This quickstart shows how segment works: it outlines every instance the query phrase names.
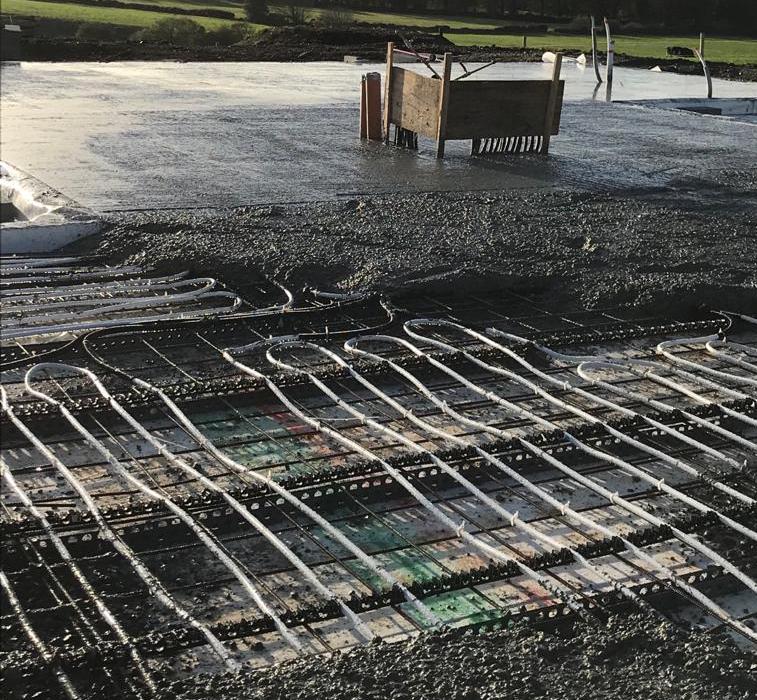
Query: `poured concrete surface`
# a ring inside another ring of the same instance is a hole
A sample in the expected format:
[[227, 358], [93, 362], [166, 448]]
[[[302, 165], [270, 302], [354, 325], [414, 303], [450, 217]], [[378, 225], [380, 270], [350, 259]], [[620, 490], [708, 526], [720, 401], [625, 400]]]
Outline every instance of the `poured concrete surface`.
[[[727, 188], [743, 189], [744, 177], [732, 173], [753, 172], [757, 151], [757, 128], [706, 116], [589, 101], [594, 88], [593, 72], [568, 64], [563, 72], [567, 83], [561, 135], [554, 139], [549, 159], [521, 157], [497, 161], [468, 158], [468, 142], [450, 143], [446, 160], [437, 162], [427, 141], [418, 155], [360, 142], [356, 137], [359, 75], [380, 66], [329, 63], [285, 64], [70, 63], [66, 64], [23, 64], [2, 69], [3, 156], [86, 205], [101, 210], [232, 206], [270, 202], [318, 200], [369, 193], [565, 187], [661, 187], [679, 184], [697, 189], [711, 181]], [[660, 97], [695, 97], [703, 94], [703, 79], [634, 69], [616, 69], [613, 98], [631, 100]], [[553, 67], [545, 64], [505, 64], [479, 74], [483, 78], [548, 78]], [[715, 81], [715, 96], [755, 96], [755, 84]]]

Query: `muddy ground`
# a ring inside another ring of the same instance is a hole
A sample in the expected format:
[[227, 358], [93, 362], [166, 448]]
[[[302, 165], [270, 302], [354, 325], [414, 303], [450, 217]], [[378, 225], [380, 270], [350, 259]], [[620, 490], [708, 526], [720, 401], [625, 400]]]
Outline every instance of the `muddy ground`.
[[[437, 34], [420, 32], [415, 28], [357, 26], [348, 28], [312, 27], [281, 27], [268, 30], [255, 40], [228, 46], [208, 46], [186, 47], [128, 41], [108, 42], [80, 41], [71, 37], [32, 37], [24, 40], [22, 50], [23, 60], [40, 61], [112, 61], [135, 60], [226, 61], [342, 61], [346, 54], [376, 61], [384, 61], [387, 41], [394, 41], [401, 45], [406, 38], [419, 51], [440, 54], [448, 50], [471, 62], [497, 60], [505, 62], [541, 61], [543, 51], [539, 49], [508, 49], [483, 46], [473, 47], [454, 47], [454, 34], [447, 38]], [[615, 62], [617, 66], [648, 68], [658, 65], [665, 71], [683, 74], [701, 74], [701, 66], [694, 60], [640, 58], [616, 54]], [[739, 81], [757, 81], [757, 66], [713, 62], [708, 64], [713, 77]]]
[[757, 205], [732, 212], [628, 191], [609, 194], [554, 191], [510, 191], [454, 193], [396, 194], [341, 201], [203, 211], [166, 211], [119, 214], [99, 241], [96, 251], [114, 262], [137, 262], [168, 270], [191, 268], [217, 275], [229, 283], [247, 279], [252, 271], [261, 271], [295, 289], [308, 285], [330, 290], [400, 292], [481, 291], [505, 287], [518, 291], [539, 290], [586, 308], [622, 304], [665, 304], [670, 311], [697, 306], [757, 308]]
[[219, 676], [172, 684], [163, 694], [163, 699], [266, 700], [426, 700], [440, 698], [447, 700], [502, 700], [506, 697], [521, 700], [613, 700], [747, 700], [757, 695], [757, 655], [737, 649], [728, 639], [707, 634], [687, 632], [658, 618], [639, 615], [611, 618], [606, 625], [577, 624], [569, 630], [542, 632], [522, 623], [511, 629], [494, 633], [452, 632], [425, 635], [397, 644], [373, 644], [331, 657], [326, 665], [321, 658], [303, 659], [268, 670], [232, 676]]

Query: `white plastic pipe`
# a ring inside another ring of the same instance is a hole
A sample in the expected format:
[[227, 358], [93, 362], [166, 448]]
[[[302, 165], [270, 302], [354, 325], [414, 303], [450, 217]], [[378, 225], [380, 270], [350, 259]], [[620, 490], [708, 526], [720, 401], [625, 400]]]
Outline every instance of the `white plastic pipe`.
[[0, 457], [0, 473], [4, 481], [19, 500], [38, 521], [61, 558], [66, 564], [86, 595], [93, 603], [103, 619], [114, 632], [120, 643], [126, 646], [137, 670], [151, 692], [156, 692], [157, 687], [134, 644], [110, 610], [105, 602], [96, 592], [79, 567], [61, 538], [59, 537], [43, 512], [38, 509], [23, 488], [16, 480], [7, 464]]
[[[295, 406], [277, 387], [277, 397], [299, 418], [318, 430], [334, 438], [351, 449], [378, 463], [429, 512], [453, 533], [468, 544], [493, 559], [514, 563], [522, 573], [538, 583], [546, 590], [565, 601], [568, 606], [582, 616], [586, 614], [583, 606], [572, 591], [565, 586], [543, 576], [519, 560], [488, 544], [479, 538], [465, 531], [464, 522], [460, 524], [456, 523], [425, 496], [400, 472], [373, 452], [335, 430], [308, 416]], [[308, 377], [311, 382], [336, 403], [346, 410], [351, 408], [330, 390], [327, 386], [311, 373], [276, 360], [269, 352], [267, 355], [270, 362], [274, 365]], [[372, 426], [375, 422], [365, 418], [365, 423]], [[446, 471], [440, 464], [440, 468]]]
[[[658, 526], [666, 523], [630, 502], [602, 487], [593, 480], [587, 478], [563, 464], [549, 459], [549, 463], [570, 476], [583, 485], [616, 504]], [[675, 528], [671, 528], [675, 536], [686, 544], [718, 564], [757, 594], [757, 583], [733, 565], [704, 544]], [[519, 415], [537, 418], [534, 414], [504, 399], [494, 392], [487, 391], [423, 352], [427, 360], [433, 365], [477, 393]], [[637, 474], [641, 477], [642, 472], [628, 462], [588, 446], [555, 424], [540, 418], [539, 421], [547, 423], [551, 430], [558, 430], [562, 432], [565, 439], [577, 448], [596, 458]], [[498, 374], [518, 376], [479, 360], [468, 353], [440, 341], [427, 338], [409, 329], [415, 325], [429, 323], [433, 325], [443, 325], [435, 321], [422, 320], [405, 323], [405, 329], [411, 336], [431, 344], [460, 352], [478, 366]], [[714, 509], [701, 505], [708, 511], [719, 517], [721, 521], [753, 539], [757, 539], [757, 534]], [[514, 435], [482, 423], [482, 429], [492, 434], [509, 439]], [[673, 494], [674, 490], [659, 479], [656, 483], [659, 489]]]
[[25, 634], [46, 664], [50, 666], [57, 678], [66, 696], [71, 700], [77, 700], [79, 696], [68, 676], [54, 659], [43, 640], [38, 636], [33, 628], [5, 573], [0, 569], [0, 587], [4, 591], [17, 618]]
[[[521, 530], [527, 535], [555, 550], [567, 549], [577, 562], [600, 577], [625, 596], [639, 603], [639, 596], [625, 586], [610, 578], [568, 544], [564, 544], [539, 530], [529, 523], [521, 520], [516, 513], [512, 513], [444, 461], [440, 459], [429, 450], [409, 439], [401, 433], [390, 429], [343, 402], [339, 405], [364, 423], [415, 451], [423, 454], [446, 474], [461, 485], [470, 493], [517, 529]], [[438, 429], [429, 423], [416, 417], [412, 411], [407, 409], [378, 388], [335, 353], [323, 347], [310, 343], [299, 343], [296, 345], [321, 353], [346, 370], [357, 381], [382, 401], [418, 427], [455, 444], [478, 449], [475, 445], [444, 430]], [[374, 358], [377, 356], [361, 351], [356, 351]], [[284, 345], [291, 346], [293, 342]]]
[[[217, 286], [216, 280], [209, 278], [197, 278], [147, 286], [143, 289], [138, 287], [115, 287], [105, 296], [96, 296], [88, 291], [75, 292], [64, 298], [58, 297], [46, 302], [30, 303], [28, 298], [21, 303], [5, 307], [9, 313], [23, 313], [42, 312], [46, 321], [86, 318], [95, 315], [112, 313], [116, 311], [129, 310], [146, 307], [168, 305], [195, 300]], [[51, 312], [61, 306], [70, 309], [87, 306], [96, 308], [58, 313]], [[145, 296], [125, 296], [140, 291], [153, 292]], [[197, 287], [187, 292], [175, 292], [184, 287]], [[75, 298], [89, 295], [94, 298]], [[11, 298], [11, 302], [17, 302], [19, 298]], [[12, 323], [17, 323], [18, 319], [9, 319]]]
[[222, 464], [252, 479], [264, 484], [274, 492], [315, 522], [375, 574], [391, 586], [396, 586], [402, 593], [405, 598], [424, 618], [432, 626], [438, 626], [442, 623], [437, 616], [399, 581], [395, 576], [385, 569], [372, 557], [354, 543], [332, 524], [274, 480], [235, 461], [223, 453], [209, 440], [205, 437], [169, 397], [158, 388], [140, 379], [134, 379], [135, 384], [148, 389], [159, 396], [193, 440]]
[[209, 490], [220, 494], [229, 506], [269, 542], [286, 559], [295, 567], [320, 595], [337, 603], [342, 613], [352, 624], [360, 636], [369, 641], [375, 636], [371, 631], [342, 599], [322, 583], [311, 568], [304, 563], [279, 537], [258, 519], [241, 503], [217, 483], [193, 467], [185, 460], [169, 450], [125, 410], [119, 402], [99, 383], [96, 387], [98, 391], [108, 402], [111, 408], [120, 416], [146, 441], [173, 466], [198, 481]]
[[188, 273], [184, 271], [173, 275], [160, 277], [148, 278], [138, 277], [99, 282], [86, 282], [70, 285], [57, 285], [42, 287], [30, 287], [25, 285], [12, 289], [3, 289], [1, 293], [5, 301], [15, 302], [33, 299], [56, 298], [70, 293], [74, 296], [93, 295], [109, 293], [116, 291], [146, 291], [154, 285], [184, 279]]
[[108, 523], [102, 515], [98, 506], [83, 484], [63, 462], [16, 416], [8, 400], [5, 392], [0, 386], [0, 398], [2, 402], [2, 410], [14, 425], [63, 477], [82, 500], [87, 510], [93, 517], [103, 537], [112, 544], [115, 550], [129, 562], [150, 593], [163, 605], [175, 613], [179, 619], [198, 630], [205, 638], [213, 651], [229, 670], [234, 671], [239, 670], [239, 666], [212, 631], [203, 623], [198, 620], [179, 604], [170, 593], [142, 562], [134, 551]]
[[683, 358], [670, 351], [671, 348], [678, 347], [683, 345], [702, 344], [704, 345], [709, 342], [716, 341], [720, 339], [718, 335], [701, 337], [680, 339], [660, 342], [656, 347], [657, 354], [662, 355], [672, 363], [691, 368], [722, 380], [738, 384], [748, 384], [746, 385], [757, 387], [757, 379], [736, 375], [726, 372], [720, 370], [716, 370], [706, 366]]
[[174, 321], [204, 318], [231, 313], [237, 309], [242, 303], [242, 299], [230, 292], [210, 292], [203, 296], [202, 301], [212, 297], [232, 298], [232, 305], [225, 307], [216, 307], [184, 312], [170, 312], [150, 316], [130, 317], [125, 317], [109, 320], [97, 320], [86, 322], [76, 322], [44, 326], [31, 326], [8, 330], [4, 329], [0, 330], [0, 337], [8, 340], [12, 339], [68, 332], [79, 332], [87, 330], [143, 324], [166, 320]]
[[[563, 382], [540, 370], [509, 348], [498, 343], [493, 343], [488, 337], [469, 330], [470, 334], [489, 345], [498, 349], [544, 381], [560, 389], [574, 394], [592, 402], [629, 416], [639, 417], [651, 426], [686, 443], [731, 466], [741, 467], [736, 460], [721, 452], [649, 417], [586, 391], [567, 382]], [[579, 372], [580, 376], [590, 383], [660, 410], [667, 411], [678, 410], [676, 407], [617, 386], [587, 377]], [[706, 419], [696, 416], [685, 411], [680, 411], [688, 419], [750, 450], [757, 450], [757, 445], [730, 431], [726, 430]], [[504, 337], [520, 343], [529, 344], [528, 340], [491, 328], [486, 330], [489, 336]], [[626, 365], [610, 359], [601, 362], [608, 367], [620, 371], [627, 371]], [[542, 346], [536, 346], [538, 350], [543, 351]], [[553, 356], [545, 352], [548, 359]]]
[[240, 584], [245, 592], [263, 614], [269, 616], [282, 637], [295, 651], [300, 652], [303, 648], [302, 643], [261, 595], [255, 584], [227, 552], [215, 535], [167, 496], [148, 486], [128, 470], [101, 441], [88, 431], [62, 403], [44, 392], [34, 388], [31, 384], [32, 377], [40, 371], [63, 370], [84, 376], [102, 393], [107, 391], [94, 373], [84, 368], [55, 363], [40, 363], [29, 369], [25, 377], [25, 387], [30, 394], [54, 406], [68, 422], [105, 461], [111, 466], [122, 481], [136, 488], [149, 498], [161, 502], [171, 512], [185, 524]]
[[[570, 507], [569, 502], [562, 503], [477, 444], [444, 431], [421, 419], [411, 413], [413, 422], [430, 432], [472, 449], [487, 462], [491, 464], [564, 516], [572, 518], [585, 526], [598, 531], [606, 537], [618, 537], [623, 543], [627, 551], [633, 553], [665, 577], [666, 582], [679, 588], [702, 605], [721, 621], [737, 630], [751, 639], [757, 641], [757, 632], [750, 629], [734, 618], [712, 600], [680, 578], [677, 574], [628, 540], [621, 534], [595, 521]], [[480, 421], [467, 418], [450, 407], [447, 402], [442, 400], [413, 374], [389, 359], [359, 348], [359, 342], [388, 342], [401, 345], [409, 349], [419, 350], [403, 339], [386, 336], [362, 336], [346, 341], [344, 347], [347, 352], [369, 358], [386, 364], [417, 388], [419, 392], [452, 419], [465, 426], [481, 429], [483, 425]], [[529, 442], [531, 450], [542, 457], [548, 454]]]
[[[751, 372], [757, 372], [757, 364], [748, 362], [743, 358], [755, 354], [755, 350], [747, 346], [736, 343], [719, 340], [712, 340], [705, 343], [705, 348], [708, 353], [716, 357], [723, 362], [732, 364], [746, 369]], [[740, 351], [740, 357], [734, 357], [718, 348], [733, 349]]]
[[529, 341], [521, 337], [490, 328], [487, 333], [527, 345], [530, 344], [550, 358], [569, 364], [577, 364], [599, 360], [612, 363], [640, 377], [655, 382], [704, 405], [714, 405], [724, 414], [753, 427], [757, 427], [757, 421], [723, 405], [719, 402], [692, 391], [680, 383], [658, 374], [654, 370], [668, 371], [689, 381], [737, 400], [753, 400], [753, 398], [741, 392], [729, 388], [703, 377], [690, 373], [675, 366], [671, 367], [662, 363], [634, 358], [611, 358], [600, 355], [572, 355], [561, 353]]
[[[527, 388], [551, 403], [591, 423], [599, 425], [612, 436], [656, 458], [672, 467], [701, 479], [700, 472], [683, 461], [674, 458], [625, 434], [586, 412], [550, 394], [537, 385], [515, 373], [480, 360], [469, 353], [447, 343], [418, 334], [413, 329], [420, 325], [426, 325], [451, 328], [481, 340], [492, 346], [504, 349], [489, 338], [458, 324], [448, 321], [420, 319], [406, 322], [405, 330], [412, 337], [449, 352], [459, 352], [471, 362], [487, 371], [507, 378]], [[690, 497], [628, 462], [614, 457], [604, 452], [593, 450], [597, 454], [602, 455], [602, 459], [621, 467], [679, 500], [703, 512], [713, 512], [728, 526], [757, 541], [757, 534], [728, 517]], [[472, 390], [524, 417], [536, 422], [550, 430], [563, 430], [558, 425], [534, 414], [492, 392], [488, 392], [437, 360], [422, 353], [430, 363]], [[738, 494], [737, 498], [743, 502], [752, 504], [754, 500], [717, 481], [712, 481], [715, 487], [731, 496]], [[572, 440], [583, 452], [591, 449], [585, 443], [570, 436]]]

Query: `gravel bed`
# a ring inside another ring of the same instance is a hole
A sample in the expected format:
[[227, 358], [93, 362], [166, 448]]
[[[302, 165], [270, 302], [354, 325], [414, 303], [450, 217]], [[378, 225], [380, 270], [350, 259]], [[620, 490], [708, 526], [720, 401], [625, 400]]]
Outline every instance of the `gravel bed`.
[[659, 304], [659, 312], [673, 312], [683, 307], [702, 306], [757, 308], [757, 206], [743, 205], [730, 213], [722, 207], [708, 209], [689, 200], [621, 192], [603, 193], [551, 191], [470, 192], [372, 196], [354, 200], [207, 211], [156, 211], [117, 215], [95, 249], [113, 262], [142, 263], [173, 271], [188, 268], [213, 274], [233, 285], [236, 280], [247, 280], [253, 271], [263, 272], [295, 289], [308, 285], [333, 290], [400, 293], [449, 291], [452, 284], [461, 293], [498, 288], [546, 291], [587, 308], [620, 304]]
[[638, 614], [611, 618], [605, 626], [579, 622], [561, 631], [537, 631], [522, 622], [505, 631], [485, 633], [451, 631], [438, 634], [427, 634], [399, 643], [374, 643], [328, 659], [310, 658], [287, 663], [265, 671], [206, 677], [170, 684], [162, 697], [187, 700], [195, 698], [269, 700], [430, 700], [501, 700], [505, 698], [579, 700], [713, 700], [747, 700], [757, 695], [757, 654], [738, 649], [725, 637], [686, 631], [651, 615]]

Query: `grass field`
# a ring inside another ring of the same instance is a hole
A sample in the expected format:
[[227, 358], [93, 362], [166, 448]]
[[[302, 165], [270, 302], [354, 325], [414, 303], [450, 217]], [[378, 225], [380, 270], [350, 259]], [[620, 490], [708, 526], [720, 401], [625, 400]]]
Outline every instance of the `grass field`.
[[[48, 2], [44, 0], [0, 0], [0, 12], [20, 17], [37, 17], [59, 19], [75, 22], [94, 22], [137, 27], [150, 26], [160, 19], [173, 15], [139, 10], [99, 7], [69, 3]], [[492, 20], [458, 17], [433, 17], [403, 14], [354, 11], [352, 15], [353, 21], [380, 24], [393, 24], [424, 27], [448, 26], [452, 28], [471, 28], [471, 33], [447, 35], [451, 40], [461, 47], [474, 45], [518, 48], [522, 45], [522, 35], [503, 35], [477, 34], [474, 30], [492, 28], [503, 24], [507, 20]], [[672, 45], [693, 47], [697, 46], [697, 38], [677, 36], [620, 36], [616, 37], [616, 52], [640, 57], [663, 58], [667, 56], [666, 47]], [[710, 61], [757, 64], [757, 40], [707, 38], [705, 54]], [[579, 52], [589, 52], [590, 44], [588, 34], [583, 36], [560, 34], [537, 34], [528, 36], [528, 47], [548, 50], [562, 49]], [[239, 20], [245, 20], [241, 0], [141, 0], [155, 5], [180, 7], [188, 9], [199, 8], [220, 9], [233, 12]], [[229, 20], [191, 16], [194, 20], [210, 30], [233, 22]], [[289, 5], [285, 3], [269, 3], [270, 11], [285, 14]], [[315, 19], [324, 14], [322, 10], [311, 8], [306, 10], [306, 19]], [[264, 29], [264, 25], [250, 24], [253, 29]]]
[[[1, 0], [0, 5], [1, 14], [22, 17], [36, 17], [65, 20], [73, 22], [85, 22], [111, 24], [123, 26], [132, 26], [138, 28], [151, 26], [160, 19], [177, 15], [138, 10], [105, 7], [101, 8], [85, 5], [51, 2], [40, 0]], [[190, 17], [207, 29], [214, 29], [220, 26], [236, 23], [231, 20], [194, 16]], [[165, 2], [169, 5], [191, 7], [192, 3], [172, 2]], [[263, 28], [263, 25], [249, 25], [254, 28]]]
[[[698, 46], [698, 38], [677, 36], [619, 36], [614, 37], [616, 52], [641, 57], [666, 58], [666, 46], [683, 46], [694, 48]], [[719, 38], [707, 38], [705, 45], [705, 55], [708, 60], [736, 63], [757, 63], [757, 41]], [[548, 49], [564, 49], [587, 53], [592, 49], [589, 37], [553, 34], [528, 35], [528, 46], [533, 48]], [[522, 44], [522, 36], [461, 34], [448, 36], [459, 46], [469, 46], [476, 45], [519, 48]], [[599, 50], [604, 49], [605, 44], [601, 39], [598, 45]]]
[[[408, 14], [370, 12], [371, 11], [352, 11], [351, 14], [354, 21], [378, 24], [425, 27], [437, 27], [442, 25], [457, 29], [468, 28], [492, 29], [505, 24], [517, 24], [517, 22], [507, 22], [503, 20], [483, 19], [460, 17], [450, 17], [424, 16]], [[306, 8], [306, 19], [318, 19], [325, 11], [315, 8]], [[288, 3], [270, 3], [269, 8], [273, 11], [286, 14]]]

